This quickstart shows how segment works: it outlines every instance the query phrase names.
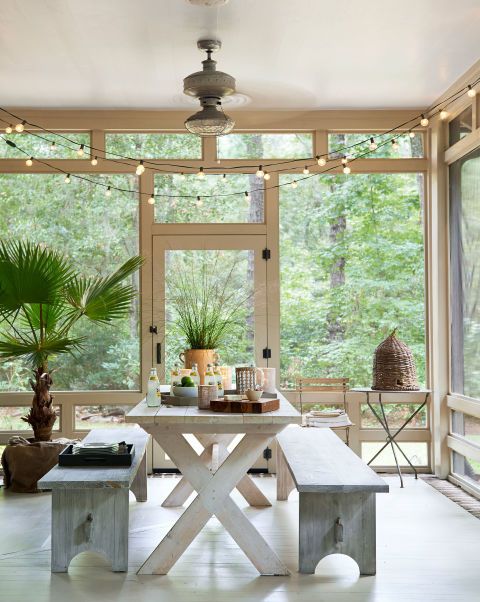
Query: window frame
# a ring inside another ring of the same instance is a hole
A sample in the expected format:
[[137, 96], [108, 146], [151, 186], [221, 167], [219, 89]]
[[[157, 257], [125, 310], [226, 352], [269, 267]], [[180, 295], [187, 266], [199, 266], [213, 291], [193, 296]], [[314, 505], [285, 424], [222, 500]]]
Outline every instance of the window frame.
[[[58, 436], [83, 437], [87, 431], [75, 431], [75, 405], [117, 404], [135, 405], [145, 394], [145, 385], [149, 368], [152, 364], [152, 334], [148, 331], [151, 325], [153, 278], [151, 261], [153, 236], [161, 234], [171, 236], [235, 234], [240, 235], [265, 234], [272, 259], [266, 262], [266, 279], [270, 292], [268, 298], [268, 342], [273, 354], [267, 365], [276, 367], [279, 376], [279, 298], [279, 235], [278, 174], [272, 173], [264, 198], [264, 223], [220, 224], [159, 224], [154, 222], [154, 206], [140, 202], [139, 235], [139, 251], [147, 260], [140, 273], [141, 307], [141, 391], [110, 391], [54, 392], [55, 402], [61, 406], [61, 430]], [[328, 133], [343, 131], [386, 131], [395, 123], [405, 122], [416, 113], [412, 110], [393, 111], [239, 112], [237, 122], [237, 133], [313, 133], [313, 155], [325, 155], [328, 150]], [[76, 111], [23, 111], [26, 119], [49, 129], [65, 132], [87, 130], [91, 132], [91, 143], [100, 157], [105, 151], [105, 133], [185, 133], [182, 129], [184, 114], [180, 112]], [[424, 136], [424, 157], [411, 159], [393, 158], [358, 159], [351, 168], [353, 173], [423, 173], [426, 183], [429, 173], [429, 153], [428, 136]], [[193, 170], [203, 166], [222, 174], [224, 169], [251, 163], [251, 169], [244, 172], [253, 173], [258, 169], [257, 160], [223, 159], [217, 163], [216, 140], [205, 138], [202, 142], [202, 159], [180, 161]], [[346, 398], [351, 407], [352, 419], [357, 425], [351, 434], [351, 448], [359, 454], [362, 441], [384, 441], [383, 429], [360, 429], [360, 405], [365, 399], [357, 393], [351, 391]], [[135, 167], [101, 162], [94, 168], [89, 162], [72, 159], [48, 159], [51, 165], [73, 173], [132, 173]], [[53, 169], [37, 164], [27, 169], [23, 159], [0, 159], [0, 173], [50, 173]], [[0, 405], [29, 405], [32, 397], [28, 392], [10, 393], [1, 392]], [[140, 194], [149, 195], [153, 189], [154, 172], [148, 168], [138, 181]], [[403, 434], [409, 440], [431, 441], [430, 427]], [[427, 241], [430, 197], [428, 185], [425, 190], [425, 241]], [[292, 160], [286, 173], [301, 174], [304, 166], [304, 160]], [[427, 327], [426, 338], [426, 362], [427, 386], [430, 381], [430, 347], [428, 343], [429, 331]], [[429, 288], [425, 285], [425, 309], [428, 321], [430, 299]], [[425, 279], [430, 261], [430, 247], [425, 243]], [[153, 166], [164, 167], [172, 160], [148, 159]], [[5, 443], [14, 431], [0, 433], [0, 444]], [[295, 393], [284, 391], [288, 399], [295, 402]], [[391, 467], [375, 467], [381, 470], [395, 470]], [[322, 168], [312, 167], [311, 172], [322, 171]], [[406, 398], [415, 399], [414, 394], [407, 393]], [[332, 173], [341, 173], [339, 167]]]

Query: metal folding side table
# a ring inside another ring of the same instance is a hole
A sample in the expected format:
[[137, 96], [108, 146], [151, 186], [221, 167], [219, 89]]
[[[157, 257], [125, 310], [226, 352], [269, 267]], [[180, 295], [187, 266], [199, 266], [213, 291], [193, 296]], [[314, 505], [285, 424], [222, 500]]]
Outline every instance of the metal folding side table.
[[[376, 390], [369, 388], [356, 388], [351, 391], [361, 392], [366, 394], [366, 401], [369, 408], [387, 435], [386, 442], [381, 448], [370, 460], [367, 464], [370, 465], [382, 452], [390, 444], [393, 454], [402, 489], [404, 487], [402, 474], [396, 452], [396, 448], [404, 458], [413, 471], [417, 480], [418, 477], [417, 470], [402, 449], [396, 439], [396, 438], [419, 413], [427, 404], [431, 391], [426, 389], [414, 391], [398, 391]], [[392, 433], [390, 426], [388, 422], [382, 398], [382, 394], [399, 394], [404, 395], [408, 393], [424, 394], [424, 400], [418, 403], [418, 406], [398, 429]], [[371, 393], [378, 397], [378, 404], [380, 407], [380, 414], [373, 406], [370, 397]]]

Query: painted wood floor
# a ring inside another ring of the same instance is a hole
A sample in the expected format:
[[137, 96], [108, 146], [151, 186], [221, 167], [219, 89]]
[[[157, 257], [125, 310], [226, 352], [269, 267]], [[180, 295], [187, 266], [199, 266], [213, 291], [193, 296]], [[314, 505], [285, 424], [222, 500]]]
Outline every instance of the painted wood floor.
[[[50, 494], [26, 495], [0, 493], [0, 601], [5, 602], [23, 602], [28, 599], [37, 602], [166, 602], [258, 602], [262, 601], [277, 602], [400, 602], [472, 602], [480, 599], [480, 521], [422, 481], [407, 477], [405, 490], [400, 489], [396, 478], [388, 478], [391, 494], [377, 495], [377, 576], [358, 578], [357, 566], [346, 557], [332, 556], [321, 562], [315, 575], [301, 575], [297, 573], [298, 496], [295, 491], [288, 502], [275, 502], [272, 508], [259, 509], [245, 508], [246, 513], [292, 571], [291, 577], [260, 577], [216, 520], [212, 519], [168, 576], [137, 576], [136, 571], [182, 509], [162, 509], [159, 504], [176, 483], [176, 479], [149, 479], [149, 501], [145, 503], [130, 502], [130, 565], [128, 574], [114, 574], [102, 557], [85, 553], [73, 560], [68, 574], [50, 574]], [[270, 499], [274, 500], [275, 478], [260, 478], [255, 480]]]

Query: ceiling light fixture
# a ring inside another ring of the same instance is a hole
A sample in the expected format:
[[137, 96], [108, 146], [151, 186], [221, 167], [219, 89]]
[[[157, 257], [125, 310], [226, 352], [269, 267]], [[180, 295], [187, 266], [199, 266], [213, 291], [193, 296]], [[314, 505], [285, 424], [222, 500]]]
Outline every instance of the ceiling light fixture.
[[215, 136], [226, 135], [233, 130], [235, 123], [230, 117], [223, 112], [222, 103], [222, 98], [235, 93], [235, 78], [226, 73], [216, 70], [216, 62], [211, 58], [211, 54], [221, 48], [221, 42], [217, 40], [199, 40], [196, 47], [207, 52], [207, 59], [202, 62], [203, 70], [191, 74], [184, 79], [184, 93], [199, 99], [202, 110], [189, 117], [185, 122], [185, 126], [188, 131], [199, 136]]

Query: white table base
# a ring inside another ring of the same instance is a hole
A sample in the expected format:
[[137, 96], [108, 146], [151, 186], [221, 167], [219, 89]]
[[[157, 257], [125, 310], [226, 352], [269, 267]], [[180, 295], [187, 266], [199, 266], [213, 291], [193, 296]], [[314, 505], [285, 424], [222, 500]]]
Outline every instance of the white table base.
[[[271, 440], [285, 425], [271, 425], [267, 432], [247, 433], [229, 455], [227, 447], [234, 435], [227, 433], [220, 435], [195, 435], [206, 447], [200, 457], [179, 431], [157, 425], [144, 425], [145, 429], [154, 437], [182, 473], [183, 479], [167, 499], [169, 505], [176, 504], [195, 490], [198, 494], [139, 570], [138, 574], [166, 574], [180, 557], [212, 516], [215, 515], [257, 569], [261, 575], [288, 575], [289, 571], [229, 495], [236, 486], [250, 503], [254, 501], [265, 501], [265, 497], [246, 474], [248, 470]], [[206, 466], [207, 461], [211, 469]]]

